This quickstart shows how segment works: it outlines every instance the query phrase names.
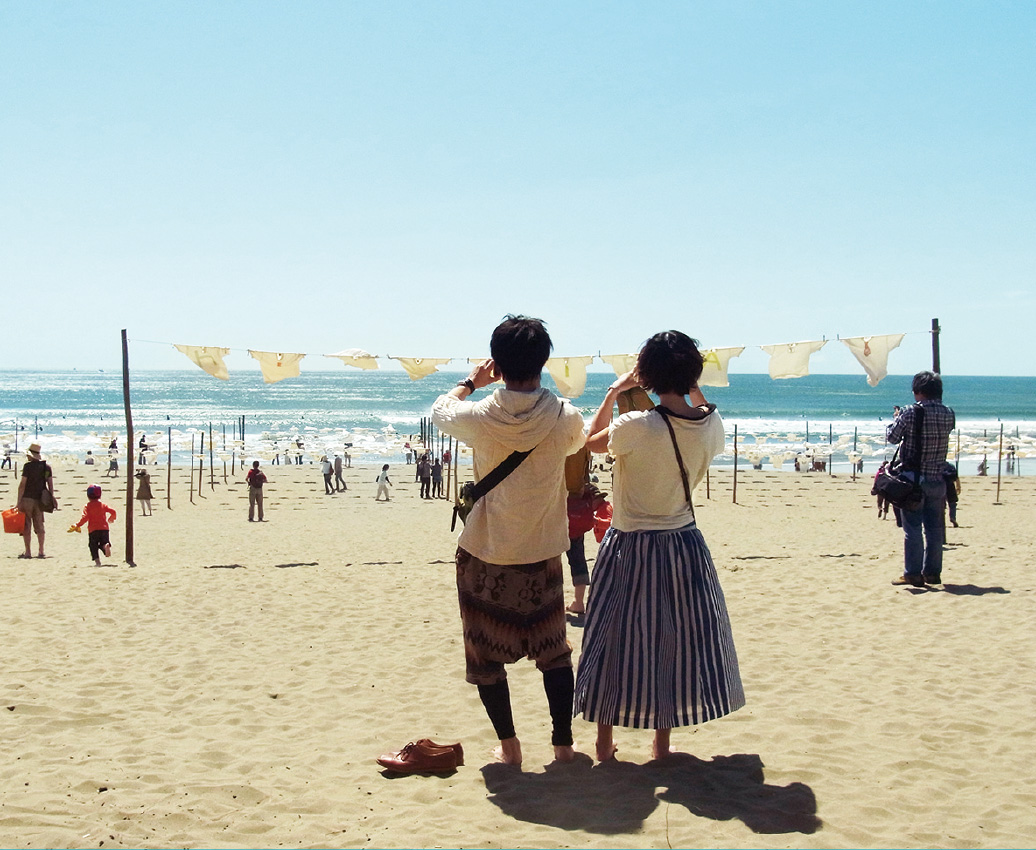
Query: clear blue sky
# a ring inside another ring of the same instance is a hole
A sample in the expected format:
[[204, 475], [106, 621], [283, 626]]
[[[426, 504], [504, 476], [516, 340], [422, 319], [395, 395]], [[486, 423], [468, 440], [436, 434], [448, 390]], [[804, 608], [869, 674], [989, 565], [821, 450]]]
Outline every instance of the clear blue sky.
[[[941, 319], [944, 373], [1036, 375], [1036, 2], [851, 3], [559, 2], [2, 2], [0, 8], [0, 273], [6, 311], [0, 368], [114, 368], [120, 363], [119, 328], [133, 339], [308, 352], [303, 368], [344, 368], [317, 355], [349, 347], [394, 355], [463, 357], [485, 353], [490, 330], [506, 312], [523, 312], [547, 319], [559, 355], [625, 352], [657, 330], [677, 326], [709, 345], [749, 345], [928, 329], [933, 316]], [[168, 346], [133, 342], [130, 358], [137, 368], [195, 367]], [[910, 373], [929, 365], [929, 335], [919, 332], [892, 355], [891, 372]], [[859, 372], [847, 349], [835, 342], [813, 359], [816, 372]], [[766, 371], [766, 354], [750, 348], [731, 371]], [[255, 368], [243, 351], [230, 359], [231, 368]]]

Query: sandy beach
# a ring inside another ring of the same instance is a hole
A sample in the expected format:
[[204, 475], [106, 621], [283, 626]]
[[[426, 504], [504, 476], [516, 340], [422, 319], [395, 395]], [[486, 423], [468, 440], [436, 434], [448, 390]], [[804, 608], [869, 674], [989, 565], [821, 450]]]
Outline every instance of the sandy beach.
[[[0, 845], [30, 847], [1032, 847], [1036, 832], [1036, 762], [1033, 758], [1032, 709], [1036, 702], [1036, 612], [1032, 480], [1006, 479], [997, 505], [995, 479], [965, 478], [957, 529], [949, 529], [942, 590], [891, 587], [902, 567], [902, 535], [892, 520], [877, 520], [868, 478], [755, 471], [738, 476], [738, 505], [731, 502], [731, 474], [714, 472], [696, 494], [698, 521], [711, 547], [727, 597], [748, 703], [733, 716], [672, 734], [681, 755], [650, 763], [650, 732], [617, 729], [618, 761], [600, 766], [591, 760], [594, 728], [576, 720], [577, 762], [552, 766], [547, 713], [538, 673], [530, 662], [511, 667], [510, 683], [526, 761], [521, 771], [493, 763], [494, 735], [473, 687], [464, 682], [448, 501], [420, 501], [411, 466], [394, 466], [392, 502], [375, 503], [375, 467], [347, 469], [348, 492], [327, 497], [316, 466], [268, 466], [267, 523], [248, 523], [243, 473], [189, 498], [185, 470], [174, 471], [171, 511], [166, 508], [165, 468], [153, 469], [154, 516], [135, 516], [135, 567], [124, 564], [125, 494], [105, 488], [104, 500], [121, 512], [112, 532], [114, 558], [94, 568], [83, 535], [64, 533], [85, 504], [86, 467], [55, 467], [61, 511], [47, 518], [47, 560], [18, 560], [22, 539], [7, 534], [2, 556], [0, 722], [5, 757], [0, 764]], [[464, 742], [467, 763], [448, 776], [387, 776], [374, 758], [420, 737]], [[0, 472], [0, 502], [12, 505], [18, 479]], [[573, 620], [569, 633], [578, 659], [582, 623]]]

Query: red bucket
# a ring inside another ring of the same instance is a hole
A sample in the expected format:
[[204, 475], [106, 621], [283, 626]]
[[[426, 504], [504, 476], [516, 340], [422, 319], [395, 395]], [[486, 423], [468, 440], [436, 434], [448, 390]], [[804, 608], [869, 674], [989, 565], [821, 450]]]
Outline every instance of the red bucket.
[[7, 533], [19, 534], [23, 533], [25, 525], [25, 514], [21, 512], [17, 507], [2, 511], [4, 532]]

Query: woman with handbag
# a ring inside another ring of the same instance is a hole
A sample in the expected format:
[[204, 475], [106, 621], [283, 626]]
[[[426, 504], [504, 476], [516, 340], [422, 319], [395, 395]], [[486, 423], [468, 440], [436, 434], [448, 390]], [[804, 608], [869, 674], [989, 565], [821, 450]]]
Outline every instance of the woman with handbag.
[[44, 462], [41, 452], [41, 446], [37, 443], [32, 443], [27, 450], [27, 460], [23, 467], [17, 495], [19, 509], [25, 514], [25, 525], [22, 533], [25, 545], [25, 552], [18, 558], [31, 558], [31, 534], [35, 530], [38, 543], [38, 558], [44, 558], [44, 542], [45, 538], [44, 513], [51, 512], [58, 507], [54, 497], [52, 469]]
[[[694, 340], [676, 330], [653, 335], [639, 353], [636, 369], [614, 381], [592, 422], [586, 444], [593, 451], [615, 457], [612, 525], [601, 543], [589, 592], [587, 619], [575, 691], [575, 713], [598, 725], [596, 755], [601, 761], [614, 757], [613, 726], [655, 729], [652, 757], [661, 758], [669, 753], [671, 728], [701, 723], [735, 711], [745, 703], [729, 620], [712, 557], [696, 524], [690, 494], [724, 446], [723, 423], [714, 406], [707, 403], [697, 386], [704, 362]], [[612, 409], [620, 393], [641, 385], [659, 395], [660, 405], [651, 411], [632, 410], [612, 422]]]

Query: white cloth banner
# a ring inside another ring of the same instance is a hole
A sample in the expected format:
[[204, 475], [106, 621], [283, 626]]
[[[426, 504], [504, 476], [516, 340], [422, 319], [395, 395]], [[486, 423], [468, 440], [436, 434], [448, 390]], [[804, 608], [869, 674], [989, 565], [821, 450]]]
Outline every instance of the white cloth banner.
[[704, 368], [698, 385], [703, 386], [725, 387], [729, 386], [728, 373], [728, 366], [729, 360], [740, 355], [744, 350], [744, 346], [739, 347], [713, 348], [704, 352]]
[[445, 364], [450, 362], [452, 358], [422, 358], [398, 357], [390, 356], [390, 358], [399, 361], [413, 382], [428, 376], [438, 371], [438, 366]]
[[344, 365], [351, 366], [365, 370], [375, 370], [379, 368], [376, 358], [368, 352], [361, 349], [351, 348], [332, 354], [325, 354], [324, 357], [340, 359]]
[[587, 376], [587, 367], [593, 360], [593, 356], [581, 356], [583, 357], [549, 358], [546, 362], [546, 368], [563, 396], [570, 399], [578, 397], [584, 392]]

